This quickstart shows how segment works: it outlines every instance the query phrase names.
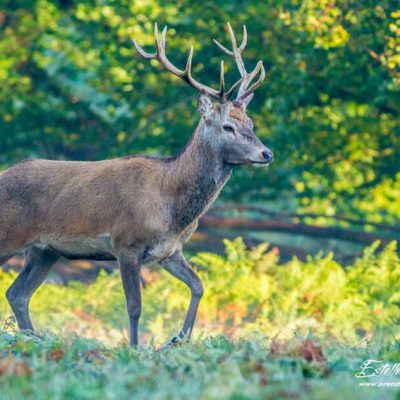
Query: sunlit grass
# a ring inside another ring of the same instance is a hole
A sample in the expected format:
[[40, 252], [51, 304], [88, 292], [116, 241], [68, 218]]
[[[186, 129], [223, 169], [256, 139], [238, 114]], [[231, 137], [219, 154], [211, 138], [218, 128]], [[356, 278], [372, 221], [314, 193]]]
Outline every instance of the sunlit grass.
[[367, 342], [357, 347], [346, 346], [336, 342], [297, 337], [290, 340], [277, 342], [261, 338], [230, 340], [224, 336], [208, 337], [177, 348], [156, 349], [151, 346], [144, 346], [134, 349], [122, 344], [115, 347], [107, 347], [97, 341], [75, 336], [63, 337], [47, 334], [40, 338], [20, 333], [9, 333], [2, 331], [0, 335], [0, 399], [102, 399], [173, 399], [274, 399], [278, 398], [303, 399], [372, 399], [395, 398], [396, 388], [359, 387], [360, 380], [354, 376], [364, 360], [372, 358], [389, 362], [399, 355], [399, 344], [386, 345]]

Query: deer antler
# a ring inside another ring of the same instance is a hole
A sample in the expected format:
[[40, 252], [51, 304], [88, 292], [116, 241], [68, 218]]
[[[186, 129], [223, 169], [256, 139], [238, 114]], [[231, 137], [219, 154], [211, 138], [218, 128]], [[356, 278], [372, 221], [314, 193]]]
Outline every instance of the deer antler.
[[188, 57], [185, 69], [182, 70], [174, 66], [167, 58], [165, 49], [166, 47], [166, 40], [167, 26], [165, 26], [161, 34], [161, 41], [159, 36], [157, 23], [155, 23], [154, 32], [156, 51], [155, 53], [149, 53], [143, 50], [136, 40], [133, 40], [135, 47], [141, 56], [147, 59], [157, 59], [166, 69], [186, 82], [191, 86], [198, 90], [206, 93], [210, 96], [222, 102], [226, 102], [236, 89], [242, 82], [243, 77], [235, 83], [228, 92], [225, 92], [224, 69], [224, 64], [221, 60], [220, 85], [220, 89], [216, 90], [212, 88], [202, 84], [195, 79], [193, 77], [191, 73], [193, 53], [193, 46], [191, 46]]
[[[265, 78], [265, 71], [263, 66], [262, 61], [259, 61], [254, 69], [251, 73], [247, 73], [244, 64], [242, 57], [242, 53], [245, 48], [247, 44], [247, 30], [245, 25], [243, 25], [243, 37], [242, 42], [238, 48], [235, 35], [229, 22], [227, 24], [228, 28], [232, 46], [232, 50], [227, 49], [227, 48], [214, 39], [215, 44], [226, 54], [234, 57], [239, 71], [242, 79], [236, 100], [243, 100], [254, 92], [263, 82]], [[249, 86], [252, 81], [260, 72], [260, 78], [250, 87]]]

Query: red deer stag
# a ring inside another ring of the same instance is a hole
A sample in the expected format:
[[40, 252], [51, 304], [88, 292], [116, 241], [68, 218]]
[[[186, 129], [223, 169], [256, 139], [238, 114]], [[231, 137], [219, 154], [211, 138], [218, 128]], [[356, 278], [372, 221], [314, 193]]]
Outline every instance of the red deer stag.
[[[138, 345], [138, 324], [141, 311], [141, 297], [140, 276], [142, 266], [156, 262], [189, 287], [191, 292], [190, 303], [184, 323], [179, 335], [172, 342], [190, 338], [203, 289], [202, 282], [182, 254], [182, 246], [196, 229], [199, 219], [214, 201], [229, 178], [235, 166], [245, 164], [269, 164], [273, 158], [272, 152], [254, 135], [252, 122], [246, 114], [246, 108], [255, 91], [266, 77], [261, 60], [252, 72], [247, 73], [241, 55], [246, 45], [247, 37], [245, 26], [242, 44], [238, 48], [233, 31], [228, 23], [232, 51], [217, 43], [222, 50], [235, 58], [241, 77], [230, 90], [225, 91], [223, 62], [221, 64], [220, 87], [218, 91], [199, 83], [191, 74], [193, 46], [190, 50], [185, 70], [176, 68], [166, 56], [166, 28], [159, 34], [155, 24], [155, 53], [146, 53], [135, 40], [135, 45], [141, 57], [157, 60], [168, 70], [199, 91], [197, 108], [202, 118], [184, 150], [174, 157], [156, 158], [136, 155], [96, 162], [33, 160], [22, 162], [0, 174], [0, 265], [19, 252], [25, 252], [26, 259], [25, 266], [6, 294], [20, 328], [24, 330], [33, 330], [28, 308], [31, 297], [45, 279], [50, 269], [61, 256], [71, 259], [118, 260], [128, 310], [131, 345]], [[237, 88], [239, 93], [234, 101], [228, 101]], [[260, 78], [250, 86], [258, 74]]]

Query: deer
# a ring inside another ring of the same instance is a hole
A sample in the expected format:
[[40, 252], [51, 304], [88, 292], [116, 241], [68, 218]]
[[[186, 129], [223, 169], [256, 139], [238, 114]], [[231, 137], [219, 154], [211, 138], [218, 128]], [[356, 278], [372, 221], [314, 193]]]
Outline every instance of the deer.
[[[260, 60], [251, 72], [247, 72], [241, 55], [247, 44], [247, 31], [244, 25], [242, 43], [238, 45], [232, 28], [228, 22], [231, 50], [215, 40], [216, 45], [225, 53], [234, 59], [241, 78], [227, 91], [225, 87], [224, 64], [222, 60], [219, 90], [202, 84], [192, 76], [193, 47], [190, 48], [185, 69], [178, 69], [166, 56], [166, 26], [159, 35], [157, 24], [154, 29], [155, 53], [147, 53], [135, 39], [133, 44], [144, 59], [156, 60], [168, 71], [187, 83], [198, 92], [197, 105], [200, 120], [191, 137], [181, 152], [171, 157], [154, 157], [135, 155], [100, 161], [63, 161], [39, 159], [23, 161], [0, 173], [0, 266], [19, 252], [25, 255], [25, 265], [5, 294], [20, 329], [34, 332], [29, 312], [29, 304], [33, 294], [45, 280], [50, 270], [59, 259], [117, 260], [123, 286], [129, 323], [129, 341], [131, 346], [138, 346], [138, 329], [141, 312], [141, 271], [144, 266], [156, 263], [190, 288], [190, 301], [182, 327], [169, 343], [173, 345], [190, 339], [204, 289], [201, 279], [183, 255], [182, 248], [197, 228], [199, 220], [215, 200], [237, 166], [249, 164], [256, 166], [269, 165], [273, 160], [273, 154], [254, 133], [252, 120], [246, 115], [246, 109], [256, 90], [266, 78], [263, 64]], [[230, 98], [237, 91], [235, 99]]]

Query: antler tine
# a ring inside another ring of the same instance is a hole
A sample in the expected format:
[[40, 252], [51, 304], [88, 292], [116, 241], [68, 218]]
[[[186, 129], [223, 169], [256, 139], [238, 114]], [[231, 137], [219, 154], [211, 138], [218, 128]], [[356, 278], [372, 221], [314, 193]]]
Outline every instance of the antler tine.
[[[247, 30], [245, 25], [243, 25], [243, 35], [242, 42], [238, 48], [236, 38], [232, 28], [229, 22], [227, 24], [229, 34], [231, 41], [232, 50], [227, 49], [227, 48], [214, 39], [214, 42], [224, 53], [234, 57], [239, 71], [242, 78], [241, 84], [238, 92], [237, 99], [244, 99], [257, 89], [261, 85], [265, 78], [265, 71], [261, 61], [258, 62], [254, 70], [249, 74], [247, 73], [242, 56], [242, 52], [243, 52], [247, 44]], [[256, 83], [254, 83], [249, 89], [248, 87], [253, 79], [254, 79], [261, 70], [260, 77]]]
[[241, 53], [245, 47], [247, 43], [247, 31], [245, 25], [243, 25], [243, 37], [242, 42], [239, 48], [238, 49], [237, 44], [235, 36], [232, 28], [229, 22], [227, 24], [231, 41], [233, 51], [229, 50], [215, 39], [213, 39], [214, 43], [226, 54], [232, 56], [234, 56], [235, 51], [237, 51]]
[[227, 93], [225, 93], [225, 99], [229, 99], [242, 82], [243, 78], [241, 78], [236, 82], [234, 83]]
[[214, 42], [220, 49], [221, 50], [225, 53], [230, 56], [233, 56], [233, 52], [229, 50], [224, 46], [221, 44], [215, 39], [213, 39]]
[[192, 57], [193, 59], [193, 46], [191, 46], [190, 49], [186, 65], [185, 69], [185, 73], [189, 76], [187, 77], [191, 77]]
[[236, 38], [233, 30], [229, 22], [227, 24], [231, 41], [232, 47], [233, 56], [235, 57], [235, 60], [239, 70], [242, 76], [244, 76], [247, 74], [241, 54], [244, 49], [246, 44], [247, 44], [247, 29], [246, 32], [246, 36], [243, 37], [242, 43], [240, 47], [238, 49]]
[[157, 22], [155, 22], [154, 27], [154, 34], [155, 42], [157, 53], [158, 55], [160, 51], [160, 46], [158, 30], [158, 26]]
[[162, 32], [161, 37], [161, 48], [165, 54], [166, 42], [166, 38], [167, 28], [168, 30], [167, 26], [165, 26]]
[[254, 91], [259, 88], [265, 79], [265, 70], [261, 60], [260, 62], [259, 60], [256, 67], [251, 75], [251, 79], [248, 79], [248, 84], [251, 82], [258, 73], [260, 70], [260, 76], [258, 80], [249, 88], [247, 89], [242, 93], [239, 92], [238, 97], [238, 99], [244, 99], [254, 92]]
[[240, 54], [243, 51], [247, 44], [247, 29], [245, 25], [243, 25], [243, 35], [242, 42], [239, 48]]
[[233, 52], [238, 49], [237, 47], [237, 43], [236, 38], [234, 34], [233, 30], [229, 22], [227, 22], [227, 25], [231, 41]]
[[224, 72], [224, 64], [223, 60], [221, 60], [220, 75], [220, 93], [221, 97], [224, 96], [225, 85]]
[[142, 57], [148, 59], [152, 59], [157, 57], [157, 54], [155, 53], [149, 53], [144, 50], [143, 49], [135, 39], [134, 38], [133, 42], [135, 46], [135, 47], [139, 53]]

